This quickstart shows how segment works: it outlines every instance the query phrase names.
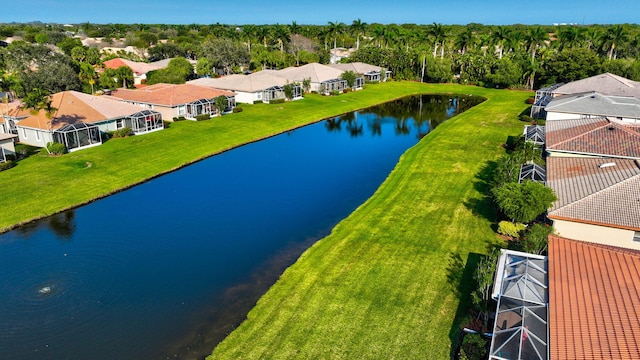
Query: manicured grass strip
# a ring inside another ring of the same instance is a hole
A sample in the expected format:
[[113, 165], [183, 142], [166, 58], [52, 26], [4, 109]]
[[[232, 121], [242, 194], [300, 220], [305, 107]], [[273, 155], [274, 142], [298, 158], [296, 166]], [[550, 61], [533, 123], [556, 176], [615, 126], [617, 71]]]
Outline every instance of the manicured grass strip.
[[[0, 217], [0, 231], [5, 231], [13, 226], [88, 202], [211, 155], [332, 116], [411, 94], [431, 92], [485, 93], [484, 89], [452, 85], [429, 85], [406, 82], [392, 82], [383, 84], [369, 85], [365, 90], [332, 97], [309, 95], [302, 100], [283, 104], [245, 105], [243, 112], [201, 122], [186, 121], [171, 124], [170, 128], [154, 133], [123, 139], [113, 139], [100, 146], [57, 157], [37, 155], [19, 162], [18, 166], [7, 171], [0, 172], [0, 203], [3, 211]], [[188, 184], [176, 184], [173, 186], [188, 186]]]
[[[427, 92], [439, 90], [480, 94], [487, 97], [487, 101], [443, 124], [405, 153], [395, 169], [374, 195], [334, 229], [331, 235], [318, 242], [303, 254], [259, 301], [243, 324], [218, 345], [211, 357], [215, 359], [287, 359], [294, 358], [329, 359], [449, 359], [458, 324], [453, 323], [461, 301], [449, 279], [455, 277], [450, 269], [451, 259], [457, 254], [465, 263], [471, 253], [485, 253], [488, 245], [499, 241], [491, 228], [493, 209], [479, 189], [475, 176], [486, 162], [504, 153], [501, 145], [509, 135], [517, 135], [523, 129], [516, 116], [528, 106], [524, 103], [530, 93], [510, 91], [498, 91], [450, 86], [436, 87], [402, 83], [406, 90], [415, 86]], [[391, 92], [398, 83], [388, 87]]]

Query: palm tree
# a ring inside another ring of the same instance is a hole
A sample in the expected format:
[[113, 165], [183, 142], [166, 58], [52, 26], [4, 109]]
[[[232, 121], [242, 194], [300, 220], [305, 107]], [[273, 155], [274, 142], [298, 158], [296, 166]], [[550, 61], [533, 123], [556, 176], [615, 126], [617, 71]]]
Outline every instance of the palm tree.
[[564, 27], [559, 31], [558, 36], [558, 47], [560, 51], [566, 48], [571, 49], [580, 47], [584, 43], [586, 39], [586, 28], [574, 26], [570, 26], [568, 27]]
[[289, 28], [288, 27], [284, 25], [276, 24], [273, 28], [273, 35], [278, 43], [281, 54], [284, 50], [284, 45], [290, 43], [291, 39], [290, 37]]
[[527, 47], [531, 53], [531, 59], [533, 60], [535, 57], [537, 49], [542, 46], [549, 37], [547, 33], [539, 26], [534, 28], [530, 28], [525, 36], [525, 40]]
[[429, 26], [427, 31], [428, 35], [432, 37], [434, 41], [434, 46], [433, 57], [435, 58], [437, 53], [438, 47], [440, 47], [441, 55], [441, 60], [444, 56], [444, 48], [445, 42], [448, 36], [447, 31], [448, 29], [443, 25], [435, 22]]
[[454, 45], [458, 48], [461, 54], [464, 55], [466, 51], [475, 45], [476, 39], [472, 29], [467, 27], [464, 31], [459, 33], [456, 37], [454, 41]]
[[343, 35], [345, 32], [346, 26], [344, 23], [340, 22], [328, 22], [328, 26], [327, 33], [334, 38], [334, 43], [333, 48], [337, 48], [337, 37]]
[[297, 23], [296, 21], [292, 21], [291, 25], [289, 25], [289, 30], [290, 34], [299, 34], [301, 29], [301, 28]]
[[613, 25], [604, 33], [603, 40], [603, 48], [608, 48], [608, 52], [607, 52], [609, 60], [617, 58], [617, 49], [624, 46], [629, 40], [629, 35], [626, 29], [623, 25]]
[[375, 24], [372, 30], [374, 39], [378, 45], [381, 49], [384, 43], [386, 48], [387, 31], [388, 33], [386, 26], [379, 24]]
[[511, 34], [511, 29], [501, 26], [497, 26], [492, 33], [492, 37], [493, 43], [498, 49], [499, 55], [499, 59], [502, 59], [504, 50], [505, 44], [510, 38]]
[[358, 18], [357, 20], [354, 20], [350, 26], [351, 31], [356, 34], [356, 49], [359, 49], [360, 44], [359, 40], [361, 36], [365, 36], [366, 29], [367, 23], [363, 22]]

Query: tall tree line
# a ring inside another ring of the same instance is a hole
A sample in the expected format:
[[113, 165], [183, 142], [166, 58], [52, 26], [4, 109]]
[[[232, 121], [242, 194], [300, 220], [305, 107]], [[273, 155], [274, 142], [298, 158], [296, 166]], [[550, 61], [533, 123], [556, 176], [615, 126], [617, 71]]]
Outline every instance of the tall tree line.
[[[455, 82], [491, 87], [532, 89], [558, 82], [567, 82], [606, 71], [640, 81], [640, 64], [638, 60], [640, 26], [633, 24], [595, 25], [521, 25], [499, 26], [478, 24], [450, 25], [435, 23], [425, 25], [409, 24], [372, 24], [356, 19], [350, 24], [330, 20], [326, 25], [282, 24], [258, 25], [197, 24], [179, 25], [153, 24], [82, 24], [68, 25], [33, 23], [25, 24], [0, 24], [0, 39], [19, 36], [22, 40], [0, 49], [0, 86], [22, 95], [34, 88], [42, 88], [52, 92], [73, 89], [91, 92], [98, 88], [126, 82], [112, 74], [101, 81], [101, 62], [107, 59], [98, 52], [96, 46], [86, 47], [80, 41], [81, 37], [99, 38], [102, 45], [131, 46], [141, 51], [132, 54], [117, 54], [140, 62], [179, 57], [198, 61], [197, 74], [215, 76], [252, 70], [302, 65], [311, 62], [329, 63], [329, 50], [336, 47], [355, 49], [348, 61], [362, 61], [391, 69], [395, 78], [429, 82]], [[184, 77], [166, 74], [166, 78], [181, 82]]]

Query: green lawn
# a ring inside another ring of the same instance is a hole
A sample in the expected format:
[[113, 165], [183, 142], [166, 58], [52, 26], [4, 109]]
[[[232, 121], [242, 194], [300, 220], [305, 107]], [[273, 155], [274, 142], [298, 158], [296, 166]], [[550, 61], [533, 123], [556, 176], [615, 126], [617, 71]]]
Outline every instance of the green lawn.
[[211, 357], [217, 359], [281, 359], [298, 358], [321, 359], [448, 359], [468, 304], [460, 301], [459, 290], [469, 292], [469, 272], [477, 260], [477, 254], [486, 252], [488, 246], [499, 241], [490, 226], [495, 214], [476, 176], [488, 159], [494, 159], [504, 151], [501, 145], [509, 135], [516, 135], [523, 130], [516, 117], [528, 106], [524, 103], [531, 93], [467, 88], [426, 86], [424, 91], [463, 91], [487, 96], [487, 101], [443, 124], [404, 154], [396, 168], [373, 196], [333, 230], [331, 235], [321, 240], [304, 253], [298, 261], [288, 269], [248, 315], [248, 319], [216, 348]]

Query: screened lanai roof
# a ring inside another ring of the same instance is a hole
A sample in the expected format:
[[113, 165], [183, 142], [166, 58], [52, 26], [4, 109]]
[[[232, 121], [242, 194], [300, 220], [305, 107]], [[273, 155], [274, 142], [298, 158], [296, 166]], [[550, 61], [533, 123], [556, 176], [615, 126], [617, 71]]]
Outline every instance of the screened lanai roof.
[[539, 144], [541, 145], [545, 143], [545, 127], [537, 125], [528, 125], [524, 127], [524, 132], [525, 140], [532, 142], [535, 144]]
[[129, 116], [127, 117], [134, 118], [140, 118], [152, 115], [160, 114], [158, 112], [150, 110], [143, 110]]
[[519, 184], [526, 180], [534, 181], [545, 184], [546, 180], [546, 169], [539, 165], [531, 163], [531, 164], [527, 163], [522, 165], [520, 169], [519, 178]]
[[87, 125], [86, 123], [82, 122], [78, 122], [74, 123], [68, 124], [56, 130], [56, 132], [66, 132], [78, 130], [82, 130], [84, 129], [97, 127], [97, 125]]
[[546, 257], [503, 249], [497, 267], [493, 295], [498, 303], [490, 353], [490, 360], [529, 360], [548, 360], [548, 292], [547, 261]]

